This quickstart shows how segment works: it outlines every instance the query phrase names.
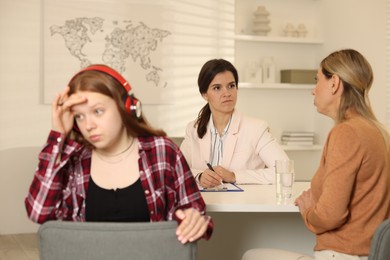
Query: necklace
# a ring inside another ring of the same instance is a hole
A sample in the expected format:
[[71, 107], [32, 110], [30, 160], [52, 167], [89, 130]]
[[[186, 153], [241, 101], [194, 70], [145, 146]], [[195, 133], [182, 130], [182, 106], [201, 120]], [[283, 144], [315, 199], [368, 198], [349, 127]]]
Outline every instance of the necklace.
[[104, 154], [95, 150], [94, 151], [94, 152], [98, 157], [101, 160], [108, 163], [112, 164], [116, 164], [122, 161], [130, 155], [133, 149], [134, 139], [136, 138], [132, 138], [130, 145], [122, 151], [116, 154]]

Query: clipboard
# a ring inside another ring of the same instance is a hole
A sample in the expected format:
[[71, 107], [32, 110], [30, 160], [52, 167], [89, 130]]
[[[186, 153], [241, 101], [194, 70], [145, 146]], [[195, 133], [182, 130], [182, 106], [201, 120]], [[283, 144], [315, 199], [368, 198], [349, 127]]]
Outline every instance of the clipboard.
[[203, 192], [240, 192], [244, 191], [244, 190], [235, 184], [229, 183], [225, 183], [218, 186], [211, 188], [204, 188], [200, 186], [198, 186], [200, 191]]

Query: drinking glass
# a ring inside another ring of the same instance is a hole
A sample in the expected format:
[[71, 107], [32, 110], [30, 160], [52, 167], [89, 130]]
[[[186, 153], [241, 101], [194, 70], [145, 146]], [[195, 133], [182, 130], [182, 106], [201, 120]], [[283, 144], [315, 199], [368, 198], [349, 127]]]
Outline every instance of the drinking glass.
[[291, 198], [295, 174], [294, 167], [294, 161], [292, 160], [276, 160], [275, 164], [276, 180], [276, 197], [284, 199], [285, 198]]

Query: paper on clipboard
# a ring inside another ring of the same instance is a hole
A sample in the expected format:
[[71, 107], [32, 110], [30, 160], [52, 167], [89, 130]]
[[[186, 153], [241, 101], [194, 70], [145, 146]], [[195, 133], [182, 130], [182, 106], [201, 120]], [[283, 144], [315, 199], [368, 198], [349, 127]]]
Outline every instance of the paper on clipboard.
[[200, 186], [198, 186], [200, 191], [203, 192], [239, 192], [243, 191], [243, 189], [236, 185], [231, 183], [225, 183], [220, 185], [219, 185], [212, 188], [204, 188]]

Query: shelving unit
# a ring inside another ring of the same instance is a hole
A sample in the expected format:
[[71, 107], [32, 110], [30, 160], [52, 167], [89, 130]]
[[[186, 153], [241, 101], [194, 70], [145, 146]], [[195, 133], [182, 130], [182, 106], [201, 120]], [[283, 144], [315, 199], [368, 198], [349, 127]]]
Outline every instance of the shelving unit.
[[322, 150], [323, 146], [321, 145], [303, 146], [304, 145], [300, 146], [282, 145], [282, 148], [286, 151], [317, 151]]
[[291, 44], [289, 43], [304, 44], [322, 44], [324, 40], [320, 39], [305, 38], [293, 37], [273, 36], [260, 36], [252, 35], [236, 34], [234, 38], [237, 41], [248, 41], [259, 42], [280, 43], [286, 43]]
[[[296, 161], [296, 172], [300, 175], [299, 180], [309, 180], [317, 167], [319, 162], [324, 137], [318, 135], [322, 130], [316, 128], [318, 114], [313, 104], [313, 98], [311, 94], [314, 84], [294, 84], [280, 83], [280, 70], [287, 69], [317, 69], [319, 62], [317, 55], [324, 41], [321, 32], [321, 22], [318, 14], [321, 13], [321, 1], [303, 0], [290, 1], [284, 0], [247, 0], [243, 1], [237, 0], [236, 4], [235, 55], [235, 64], [240, 74], [238, 109], [246, 114], [259, 118], [268, 122], [272, 135], [281, 142], [281, 135], [283, 131], [310, 131], [316, 133], [316, 144], [311, 146], [290, 146], [282, 145], [283, 149], [288, 153], [289, 157]], [[246, 76], [252, 74], [247, 71], [254, 64], [260, 64], [267, 57], [272, 57], [276, 65], [276, 83], [252, 82], [255, 78], [251, 77], [251, 82], [248, 82]], [[271, 25], [272, 31], [266, 36], [251, 35], [253, 12], [262, 4], [270, 13]], [[303, 23], [307, 26], [309, 33], [304, 37], [291, 37], [283, 36], [283, 29], [287, 23], [298, 24]]]
[[239, 88], [250, 89], [271, 89], [290, 90], [310, 90], [314, 88], [314, 85], [310, 84], [300, 84], [280, 83], [258, 83], [244, 82], [240, 82], [239, 84]]

